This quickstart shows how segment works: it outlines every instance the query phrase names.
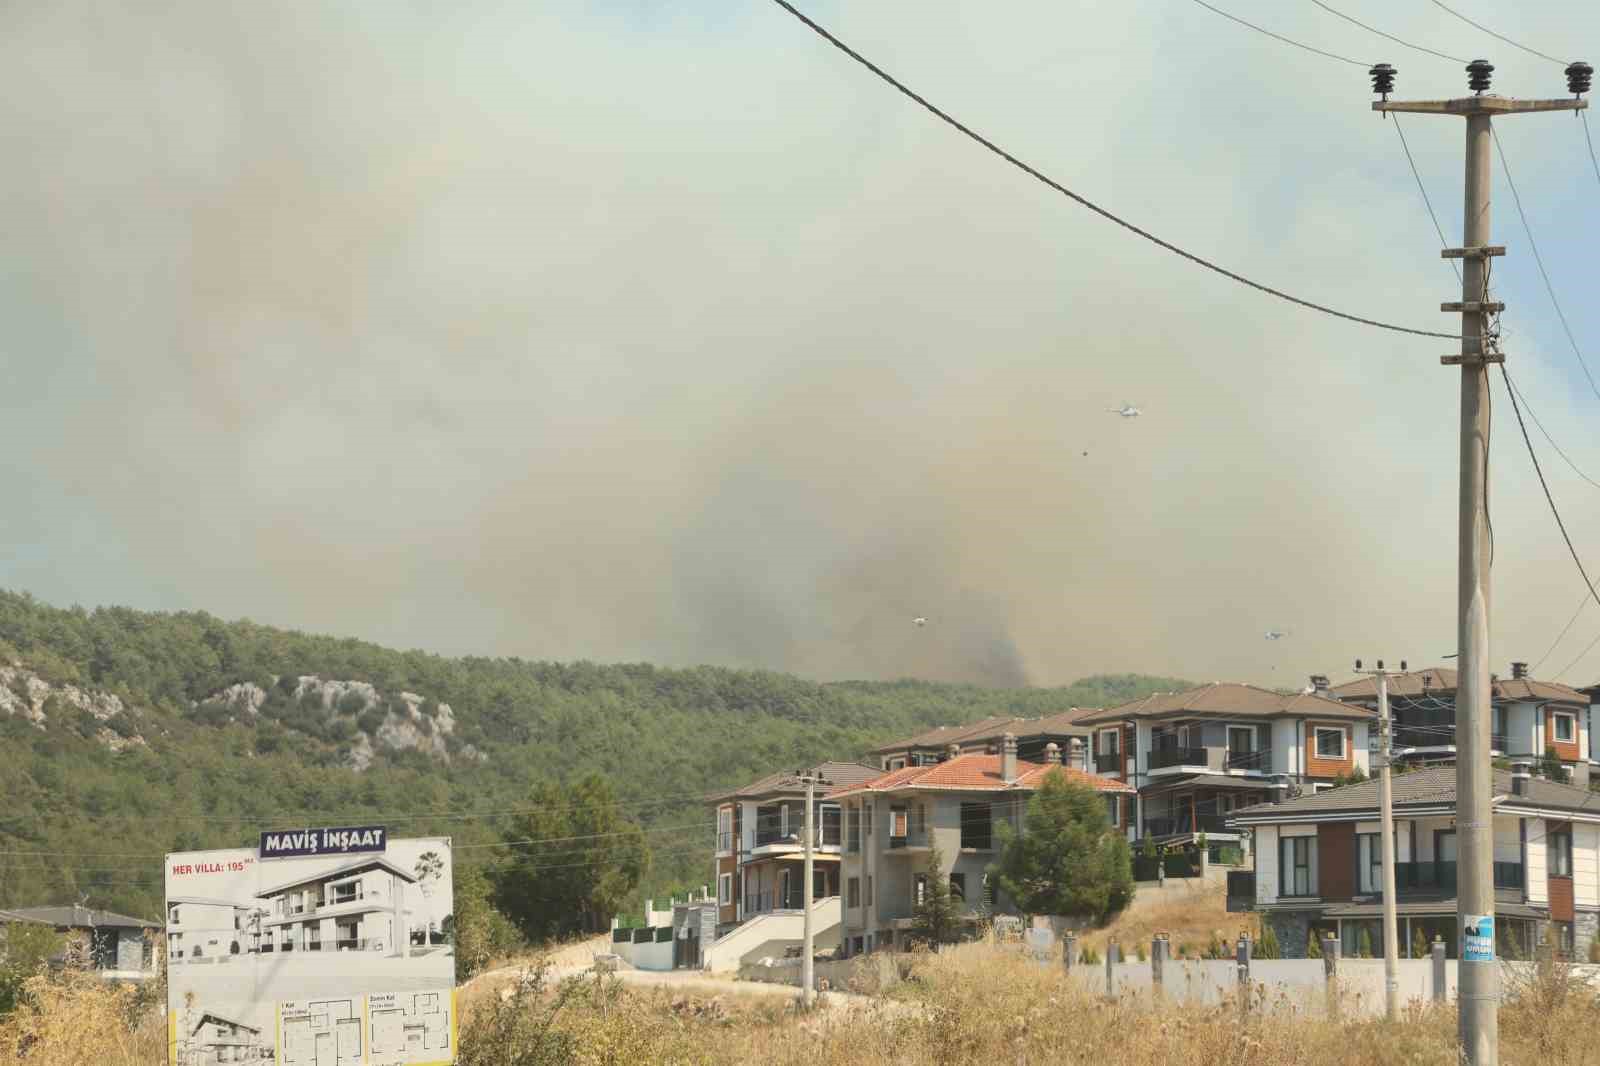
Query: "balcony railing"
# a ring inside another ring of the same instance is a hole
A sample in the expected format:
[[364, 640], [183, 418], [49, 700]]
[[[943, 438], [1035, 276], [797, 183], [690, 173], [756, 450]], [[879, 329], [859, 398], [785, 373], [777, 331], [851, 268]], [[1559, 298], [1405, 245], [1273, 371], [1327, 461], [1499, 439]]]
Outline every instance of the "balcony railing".
[[1153, 749], [1148, 753], [1148, 765], [1151, 770], [1179, 766], [1206, 766], [1208, 757], [1207, 750], [1203, 747], [1183, 747], [1172, 746]]
[[1211, 833], [1223, 833], [1229, 831], [1225, 824], [1226, 816], [1214, 814], [1201, 814], [1195, 816], [1186, 813], [1176, 816], [1146, 818], [1145, 823], [1145, 836], [1161, 837], [1202, 832]]
[[[1416, 748], [1447, 747], [1455, 745], [1454, 726], [1448, 723], [1437, 725], [1404, 725], [1396, 724], [1393, 728], [1395, 746], [1401, 748]], [[1492, 751], [1507, 752], [1508, 737], [1503, 733], [1492, 733], [1490, 737]]]
[[888, 845], [890, 849], [921, 848], [930, 846], [931, 840], [930, 835], [925, 829], [909, 830], [905, 835], [896, 836], [891, 834]]
[[733, 850], [734, 833], [730, 832], [719, 832], [717, 836], [717, 850], [720, 852], [729, 852]]
[[743, 913], [745, 917], [777, 910], [798, 910], [803, 908], [803, 889], [794, 887], [787, 895], [774, 890], [745, 894]]
[[1228, 769], [1251, 770], [1266, 772], [1271, 771], [1271, 750], [1264, 749], [1253, 751], [1241, 751], [1229, 750], [1226, 754], [1225, 764]]
[[1094, 764], [1097, 772], [1106, 773], [1120, 773], [1124, 768], [1124, 760], [1121, 752], [1105, 752], [1094, 755]]

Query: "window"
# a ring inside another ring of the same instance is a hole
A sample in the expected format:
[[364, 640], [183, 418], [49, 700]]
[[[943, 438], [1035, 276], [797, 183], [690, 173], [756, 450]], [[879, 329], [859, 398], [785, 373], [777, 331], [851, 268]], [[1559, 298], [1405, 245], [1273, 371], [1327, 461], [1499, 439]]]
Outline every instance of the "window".
[[1565, 743], [1574, 743], [1576, 739], [1576, 716], [1568, 713], [1554, 713], [1552, 717], [1553, 725], [1553, 734], [1555, 741]]
[[1121, 827], [1121, 797], [1116, 794], [1109, 794], [1104, 797], [1106, 805], [1109, 822], [1112, 827]]
[[862, 815], [866, 836], [871, 837], [873, 830], [873, 814], [874, 802], [869, 798], [862, 807], [863, 815]]
[[1343, 760], [1346, 756], [1346, 730], [1342, 727], [1314, 727], [1314, 740], [1316, 757], [1322, 759]]
[[[1381, 894], [1383, 890], [1381, 834], [1357, 834], [1358, 878], [1358, 892], [1365, 894]], [[1399, 833], [1396, 829], [1395, 855], [1399, 855]]]
[[723, 807], [718, 809], [718, 851], [732, 851], [733, 845], [733, 812], [731, 807]]
[[886, 769], [891, 771], [905, 768], [906, 764], [906, 759], [902, 757], [888, 760]]
[[857, 877], [851, 877], [847, 880], [846, 903], [847, 907], [854, 909], [860, 907], [860, 879]]
[[991, 805], [987, 803], [961, 803], [960, 808], [960, 847], [964, 849], [989, 850], [992, 843], [992, 816]]
[[1552, 831], [1548, 834], [1547, 842], [1549, 877], [1572, 877], [1572, 836], [1570, 828], [1564, 828], [1558, 831]]
[[913, 906], [921, 906], [924, 902], [926, 898], [928, 881], [928, 875], [925, 873], [917, 873], [915, 877], [913, 889]]
[[1098, 735], [1097, 740], [1098, 746], [1097, 750], [1099, 754], [1108, 755], [1116, 755], [1120, 749], [1120, 729], [1102, 730]]
[[892, 807], [890, 813], [891, 822], [890, 827], [890, 837], [904, 839], [908, 833], [908, 815], [905, 807]]
[[729, 873], [721, 873], [718, 880], [718, 900], [720, 905], [727, 906], [733, 902], [733, 875]]
[[1316, 873], [1317, 841], [1315, 837], [1285, 837], [1281, 842], [1280, 895], [1287, 897], [1311, 896], [1315, 893], [1317, 881]]
[[865, 878], [865, 905], [869, 907], [873, 905], [874, 897], [874, 882], [873, 875], [868, 874]]
[[852, 853], [859, 852], [861, 847], [861, 813], [859, 808], [852, 806], [846, 811], [846, 850]]
[[964, 873], [952, 873], [949, 880], [951, 893], [954, 899], [959, 900], [964, 902], [966, 898], [966, 878]]

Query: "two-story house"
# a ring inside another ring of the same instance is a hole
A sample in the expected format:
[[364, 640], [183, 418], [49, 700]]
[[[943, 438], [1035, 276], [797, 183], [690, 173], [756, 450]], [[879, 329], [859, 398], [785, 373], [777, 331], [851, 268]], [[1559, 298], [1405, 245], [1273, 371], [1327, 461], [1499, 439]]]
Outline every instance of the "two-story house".
[[266, 915], [260, 919], [262, 953], [299, 951], [378, 952], [394, 957], [409, 957], [411, 948], [410, 911], [406, 906], [406, 887], [417, 883], [418, 877], [381, 855], [367, 855], [335, 868], [275, 885], [258, 894]]
[[[997, 824], [1004, 821], [1021, 830], [1029, 798], [1048, 772], [1063, 773], [1104, 793], [1111, 816], [1116, 819], [1134, 790], [1124, 783], [1060, 765], [1058, 748], [1047, 746], [1044, 763], [1019, 760], [1016, 737], [1002, 736], [999, 754], [948, 752], [944, 762], [902, 767], [860, 783], [835, 789], [828, 798], [842, 807], [844, 827], [842, 945], [848, 955], [896, 946], [909, 930], [914, 909], [927, 889], [930, 875], [945, 879], [968, 913], [977, 914], [1007, 903], [996, 899], [988, 883], [987, 867], [998, 858]], [[929, 855], [936, 849], [942, 857], [939, 871], [928, 870]]]
[[[1254, 873], [1230, 873], [1229, 909], [1259, 911], [1276, 936], [1284, 957], [1304, 957], [1310, 934], [1335, 933], [1345, 954], [1382, 956], [1382, 882], [1379, 783], [1375, 780], [1235, 811], [1231, 822], [1254, 833]], [[1493, 771], [1493, 872], [1497, 932], [1501, 955], [1525, 956], [1538, 941], [1546, 922], [1552, 923], [1565, 951], [1584, 958], [1600, 924], [1600, 805], [1588, 790], [1532, 777], [1522, 762], [1514, 772]], [[1446, 940], [1450, 957], [1457, 957], [1455, 767], [1434, 767], [1393, 776], [1399, 950], [1403, 956], [1438, 936]]]
[[256, 950], [260, 940], [259, 921], [253, 927], [248, 917], [253, 910], [228, 900], [186, 896], [175, 896], [167, 899], [167, 952], [170, 963], [179, 963], [191, 959], [206, 959], [226, 955], [235, 955]]
[[1212, 841], [1238, 838], [1225, 822], [1231, 812], [1265, 799], [1276, 780], [1304, 793], [1331, 786], [1335, 779], [1367, 771], [1370, 710], [1312, 692], [1282, 694], [1247, 684], [1212, 683], [1181, 692], [1156, 694], [1082, 717], [1081, 724], [1091, 730], [1095, 772], [1133, 786], [1138, 794], [1131, 822], [1138, 834], [1164, 844], [1194, 840], [1203, 833]]
[[[803, 881], [805, 789], [792, 771], [780, 771], [765, 776], [745, 786], [711, 798], [717, 818], [714, 874], [717, 893], [719, 927], [728, 927], [763, 913], [801, 909], [803, 902]], [[828, 785], [814, 789], [816, 841], [813, 856], [813, 896], [818, 899], [840, 895], [839, 862], [843, 837], [839, 804], [822, 798], [828, 790], [858, 784], [882, 773], [873, 767], [851, 762], [825, 762], [816, 768]]]
[[179, 1066], [222, 1066], [226, 1064], [271, 1061], [272, 1055], [265, 1046], [261, 1028], [211, 1011], [204, 1011], [194, 1024], [179, 1049]]
[[1007, 733], [1017, 738], [1019, 759], [1043, 761], [1046, 745], [1054, 743], [1065, 761], [1070, 760], [1073, 752], [1085, 753], [1089, 730], [1079, 724], [1082, 719], [1101, 709], [1073, 707], [1053, 715], [1036, 718], [990, 717], [969, 725], [939, 727], [914, 736], [891, 742], [873, 749], [872, 755], [883, 770], [890, 771], [908, 766], [931, 765], [946, 760], [952, 748], [959, 752], [998, 753], [1001, 740]]
[[[1549, 751], [1560, 762], [1574, 784], [1586, 787], [1590, 779], [1592, 719], [1596, 712], [1592, 694], [1565, 685], [1529, 678], [1526, 663], [1512, 662], [1510, 679], [1495, 678], [1491, 687], [1491, 750], [1496, 759], [1541, 761]], [[1457, 676], [1455, 669], [1434, 667], [1389, 676], [1388, 687], [1396, 762], [1442, 763], [1455, 761], [1454, 729]], [[1344, 702], [1377, 709], [1376, 679], [1367, 676], [1329, 689], [1327, 694]]]

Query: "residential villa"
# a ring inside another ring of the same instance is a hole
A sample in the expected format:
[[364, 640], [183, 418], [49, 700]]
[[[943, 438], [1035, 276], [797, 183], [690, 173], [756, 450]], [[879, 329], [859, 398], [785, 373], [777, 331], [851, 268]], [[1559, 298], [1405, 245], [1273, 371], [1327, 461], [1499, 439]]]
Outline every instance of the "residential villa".
[[169, 960], [174, 962], [231, 955], [257, 950], [261, 935], [260, 916], [265, 913], [227, 900], [198, 897], [178, 896], [167, 899], [167, 947]]
[[1020, 830], [1029, 798], [1048, 773], [1062, 773], [1105, 794], [1108, 811], [1115, 823], [1132, 811], [1134, 788], [1120, 781], [1061, 765], [1057, 745], [1048, 742], [1041, 763], [1019, 759], [1017, 737], [1001, 735], [999, 753], [958, 753], [954, 739], [943, 762], [906, 766], [830, 792], [827, 798], [842, 808], [845, 839], [840, 874], [844, 883], [842, 949], [850, 955], [903, 945], [915, 907], [927, 887], [929, 854], [937, 847], [943, 860], [936, 876], [946, 878], [966, 913], [976, 915], [1005, 905], [989, 885], [987, 867], [997, 859], [997, 825], [1003, 821]]
[[1358, 704], [1346, 704], [1316, 692], [1284, 694], [1240, 683], [1212, 683], [1181, 692], [1157, 694], [1083, 716], [1078, 723], [1092, 731], [1094, 772], [1132, 786], [1138, 793], [1129, 833], [1164, 845], [1190, 843], [1204, 834], [1210, 843], [1243, 841], [1226, 822], [1233, 811], [1259, 803], [1275, 790], [1309, 793], [1332, 787], [1337, 779], [1368, 770], [1369, 725], [1374, 713]]
[[9, 924], [45, 925], [64, 935], [81, 937], [89, 951], [84, 963], [89, 970], [103, 977], [122, 980], [145, 980], [156, 976], [155, 939], [162, 926], [157, 923], [106, 911], [77, 906], [43, 906], [0, 910], [0, 946], [4, 940], [4, 927]]
[[[777, 911], [799, 911], [803, 902], [803, 832], [806, 790], [791, 771], [780, 771], [763, 777], [739, 789], [711, 798], [717, 813], [715, 873], [719, 927], [725, 929], [761, 914]], [[878, 775], [879, 769], [851, 762], [826, 762], [816, 768], [829, 784], [814, 789], [816, 840], [813, 861], [813, 898], [837, 897], [840, 892], [839, 867], [842, 840], [839, 805], [821, 798], [829, 788], [852, 785]]]
[[405, 886], [417, 884], [417, 876], [380, 855], [366, 855], [336, 868], [282, 883], [258, 894], [266, 913], [261, 919], [261, 953], [303, 951], [351, 951], [383, 953], [392, 957], [409, 957], [412, 938], [408, 918], [412, 913], [405, 905]]
[[[1495, 758], [1542, 760], [1548, 752], [1554, 756], [1574, 784], [1587, 788], [1595, 761], [1590, 742], [1600, 710], [1600, 688], [1581, 690], [1528, 677], [1527, 663], [1512, 662], [1510, 679], [1494, 679], [1491, 688], [1491, 751]], [[1436, 667], [1390, 675], [1388, 685], [1396, 762], [1405, 763], [1453, 762], [1455, 757], [1454, 729], [1457, 676], [1456, 670]], [[1329, 689], [1328, 694], [1341, 701], [1377, 709], [1376, 680], [1367, 676]]]
[[261, 1028], [208, 1011], [203, 1013], [188, 1034], [178, 1060], [178, 1066], [221, 1066], [225, 1064], [270, 1061], [273, 1055], [264, 1046]]
[[[1304, 957], [1312, 932], [1336, 934], [1346, 955], [1383, 953], [1379, 783], [1374, 780], [1233, 811], [1231, 825], [1254, 833], [1254, 870], [1229, 874], [1229, 909], [1258, 911], [1275, 934], [1284, 957]], [[1513, 772], [1493, 772], [1493, 881], [1499, 954], [1516, 957], [1536, 944], [1546, 923], [1552, 923], [1560, 946], [1572, 957], [1585, 958], [1600, 924], [1600, 807], [1589, 790], [1532, 777], [1521, 762]], [[1435, 767], [1393, 776], [1397, 912], [1400, 955], [1438, 936], [1446, 942], [1451, 957], [1457, 957], [1456, 784], [1454, 767]]]

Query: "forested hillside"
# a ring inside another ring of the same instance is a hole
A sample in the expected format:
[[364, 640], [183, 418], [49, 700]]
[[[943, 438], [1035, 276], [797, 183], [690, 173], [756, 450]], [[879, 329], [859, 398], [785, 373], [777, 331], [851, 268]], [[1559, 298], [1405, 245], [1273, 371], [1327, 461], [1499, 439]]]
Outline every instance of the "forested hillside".
[[[162, 854], [170, 850], [252, 844], [259, 829], [301, 823], [382, 821], [397, 835], [450, 834], [461, 845], [503, 840], [536, 787], [600, 773], [646, 830], [654, 860], [639, 892], [660, 893], [705, 882], [709, 872], [710, 816], [699, 797], [777, 768], [830, 758], [856, 758], [880, 742], [920, 730], [1001, 713], [1031, 716], [1119, 701], [1184, 682], [1134, 675], [1093, 677], [1061, 689], [995, 690], [914, 681], [818, 683], [766, 672], [438, 656], [188, 613], [50, 608], [23, 594], [0, 591], [0, 906], [68, 902], [87, 893], [93, 905], [151, 916], [160, 911]], [[485, 846], [459, 852], [461, 865], [493, 863], [504, 854]]]

